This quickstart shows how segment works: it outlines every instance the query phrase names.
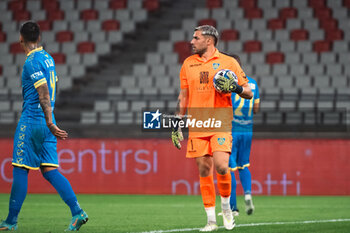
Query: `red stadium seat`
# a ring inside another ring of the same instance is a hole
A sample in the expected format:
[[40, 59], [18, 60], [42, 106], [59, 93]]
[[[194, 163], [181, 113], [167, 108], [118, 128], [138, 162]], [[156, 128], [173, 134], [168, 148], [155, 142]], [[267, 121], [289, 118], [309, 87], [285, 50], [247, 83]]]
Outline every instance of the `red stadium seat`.
[[335, 30], [327, 30], [326, 32], [326, 36], [325, 36], [327, 41], [342, 40], [344, 39], [344, 34], [342, 30], [338, 29], [333, 29]]
[[127, 0], [112, 0], [109, 5], [111, 9], [122, 9], [127, 7]]
[[6, 40], [6, 33], [1, 31], [0, 32], [0, 43], [3, 42], [7, 41]]
[[326, 6], [325, 1], [326, 0], [309, 0], [309, 6], [315, 8], [322, 8]]
[[80, 53], [94, 53], [95, 51], [95, 44], [92, 42], [88, 42], [89, 41], [85, 42], [80, 42], [77, 47], [77, 52]]
[[332, 10], [329, 8], [316, 8], [318, 9], [314, 9], [314, 16], [320, 19], [328, 19], [332, 17]]
[[19, 42], [14, 42], [10, 44], [10, 53], [16, 54], [20, 53], [24, 53], [24, 52]]
[[255, 0], [240, 0], [239, 2], [239, 6], [245, 9], [256, 8], [257, 6], [257, 4]]
[[26, 21], [30, 19], [31, 17], [30, 12], [24, 10], [22, 11], [15, 11], [13, 15], [13, 20], [20, 21]]
[[222, 0], [207, 0], [206, 3], [207, 8], [211, 8], [209, 9], [216, 8], [221, 8], [222, 6]]
[[227, 30], [223, 30], [220, 37], [221, 40], [224, 41], [238, 40], [239, 35], [238, 31], [231, 29], [225, 29]]
[[48, 31], [52, 30], [52, 22], [47, 20], [41, 20], [37, 22], [39, 26], [41, 31]]
[[249, 9], [245, 9], [245, 18], [251, 19], [258, 18], [262, 18], [263, 14], [262, 10], [258, 8], [251, 8]]
[[331, 49], [331, 42], [327, 41], [315, 41], [313, 44], [313, 51], [319, 53], [325, 52], [329, 52]]
[[260, 52], [262, 49], [262, 45], [260, 41], [251, 40], [249, 41], [244, 42], [243, 49], [245, 52], [249, 53], [256, 52]]
[[343, 6], [349, 8], [350, 8], [350, 0], [343, 0]]
[[51, 11], [49, 12], [59, 10], [59, 2], [58, 2], [54, 0], [46, 0], [42, 1], [42, 8], [46, 10], [47, 11]]
[[179, 41], [174, 44], [174, 50], [177, 54], [178, 52], [179, 62], [181, 63], [189, 56], [192, 54], [191, 45], [188, 41]]
[[22, 11], [25, 10], [25, 1], [9, 1], [8, 5], [8, 9], [14, 12], [18, 11]]
[[198, 26], [203, 25], [210, 25], [214, 27], [216, 27], [216, 20], [212, 19], [203, 19], [198, 22]]
[[120, 25], [119, 21], [115, 20], [107, 20], [103, 22], [102, 25], [102, 29], [105, 31], [119, 30], [120, 29]]
[[326, 19], [320, 19], [320, 28], [321, 28], [327, 31], [329, 30], [333, 30], [338, 28], [338, 21], [336, 19], [332, 18], [328, 18]]
[[64, 64], [66, 63], [66, 59], [65, 54], [61, 53], [54, 53], [50, 55], [53, 57], [53, 58], [55, 62], [55, 64]]
[[279, 15], [280, 18], [286, 20], [284, 19], [295, 18], [297, 17], [297, 9], [290, 7], [286, 8], [284, 8], [280, 10]]
[[268, 29], [273, 30], [284, 29], [285, 27], [285, 20], [277, 18], [278, 19], [270, 19], [268, 22]]
[[98, 12], [96, 10], [92, 9], [86, 9], [88, 10], [83, 10], [81, 13], [80, 18], [85, 21], [94, 20], [98, 19]]
[[143, 3], [143, 8], [148, 10], [149, 11], [154, 11], [158, 10], [160, 5], [159, 6], [159, 1], [157, 0], [145, 0]]
[[73, 32], [69, 31], [61, 31], [56, 33], [56, 41], [61, 43], [65, 42], [69, 42], [73, 40], [74, 36]]
[[284, 54], [280, 52], [271, 52], [266, 55], [266, 63], [271, 64], [285, 63], [284, 62]]
[[294, 41], [307, 40], [309, 35], [308, 31], [304, 29], [297, 29], [293, 30], [290, 34], [290, 39]]
[[52, 11], [48, 12], [47, 10], [47, 20], [54, 21], [59, 20], [63, 20], [65, 16], [63, 11], [61, 10], [55, 10], [57, 11]]

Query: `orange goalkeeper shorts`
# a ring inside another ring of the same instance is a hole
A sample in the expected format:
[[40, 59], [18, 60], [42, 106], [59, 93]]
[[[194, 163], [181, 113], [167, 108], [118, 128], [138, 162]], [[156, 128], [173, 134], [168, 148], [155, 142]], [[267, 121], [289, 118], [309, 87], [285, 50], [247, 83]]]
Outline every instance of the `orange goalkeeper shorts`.
[[213, 155], [213, 152], [218, 151], [226, 152], [231, 153], [232, 143], [232, 137], [231, 133], [216, 133], [212, 135], [207, 137], [204, 137], [188, 138], [186, 158], [192, 158], [201, 157], [205, 155]]

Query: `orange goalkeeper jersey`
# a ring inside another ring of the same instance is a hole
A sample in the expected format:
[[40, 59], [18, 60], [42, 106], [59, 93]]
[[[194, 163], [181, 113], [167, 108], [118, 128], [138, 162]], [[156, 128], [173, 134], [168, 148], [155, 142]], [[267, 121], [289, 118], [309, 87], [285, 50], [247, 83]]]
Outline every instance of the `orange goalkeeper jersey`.
[[[188, 99], [187, 114], [199, 118], [197, 108], [204, 108], [201, 114], [200, 118], [205, 119], [209, 117], [218, 117], [223, 121], [224, 125], [231, 125], [231, 121], [233, 116], [232, 112], [231, 93], [225, 94], [217, 92], [214, 87], [213, 80], [214, 75], [221, 69], [228, 69], [234, 72], [238, 78], [238, 84], [242, 85], [248, 82], [243, 71], [235, 59], [216, 50], [213, 56], [209, 60], [205, 61], [197, 54], [191, 56], [186, 59], [183, 64], [180, 73], [180, 77], [181, 89], [188, 89], [189, 93]], [[205, 137], [213, 134], [212, 130], [205, 130], [200, 132], [196, 132], [190, 128], [190, 137]], [[220, 116], [213, 115], [215, 108], [227, 108], [227, 114], [224, 114], [221, 110], [216, 112], [220, 112]], [[231, 126], [228, 130], [231, 131]]]

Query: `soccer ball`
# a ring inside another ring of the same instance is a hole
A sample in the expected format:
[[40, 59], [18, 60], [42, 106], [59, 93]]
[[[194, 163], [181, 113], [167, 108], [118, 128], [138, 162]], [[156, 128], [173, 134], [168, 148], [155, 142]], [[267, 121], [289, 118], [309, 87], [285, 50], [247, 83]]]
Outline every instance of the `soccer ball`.
[[223, 77], [227, 79], [230, 79], [230, 76], [234, 78], [235, 82], [238, 83], [238, 79], [234, 72], [228, 69], [221, 69], [223, 70], [219, 70], [215, 75], [213, 79], [214, 88], [219, 92], [222, 93], [224, 92], [217, 86], [217, 80], [221, 77]]

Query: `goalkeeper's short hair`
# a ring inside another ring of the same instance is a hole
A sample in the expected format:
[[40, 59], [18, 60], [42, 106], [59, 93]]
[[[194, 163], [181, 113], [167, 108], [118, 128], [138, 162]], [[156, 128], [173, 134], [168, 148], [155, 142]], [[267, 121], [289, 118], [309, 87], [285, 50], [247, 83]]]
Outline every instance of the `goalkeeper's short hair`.
[[202, 35], [206, 35], [211, 36], [214, 38], [214, 45], [216, 46], [218, 42], [219, 36], [219, 34], [216, 28], [210, 25], [203, 25], [196, 27], [194, 31], [201, 31], [202, 33]]

